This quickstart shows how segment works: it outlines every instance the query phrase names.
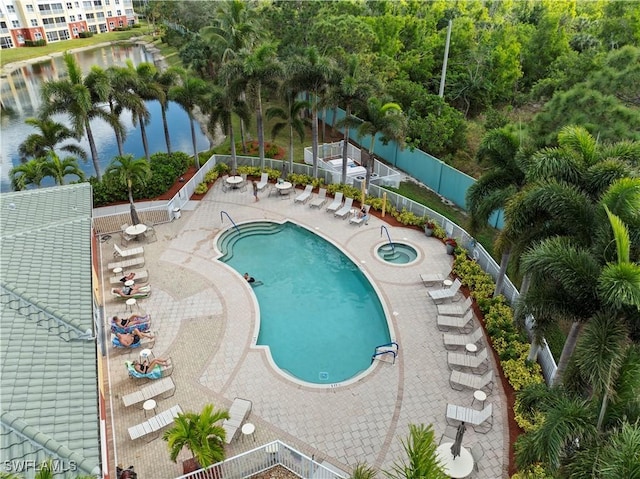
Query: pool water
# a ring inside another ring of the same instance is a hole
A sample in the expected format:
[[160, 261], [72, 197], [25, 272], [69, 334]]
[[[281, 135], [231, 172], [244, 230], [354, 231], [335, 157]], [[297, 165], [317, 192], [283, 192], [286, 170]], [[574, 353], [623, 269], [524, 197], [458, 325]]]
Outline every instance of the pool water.
[[241, 274], [247, 272], [263, 284], [252, 287], [259, 303], [261, 321], [257, 344], [269, 346], [272, 359], [282, 371], [303, 381], [316, 384], [331, 384], [348, 380], [370, 367], [375, 347], [390, 342], [390, 334], [381, 302], [369, 281], [354, 263], [334, 245], [309, 230], [288, 222], [283, 224], [261, 222], [239, 225], [240, 233], [233, 229], [227, 231], [218, 239], [218, 247], [223, 254], [220, 260], [228, 264]]
[[408, 264], [416, 260], [418, 255], [416, 249], [409, 245], [402, 243], [398, 243], [394, 242], [392, 248], [391, 244], [387, 243], [377, 248], [377, 255], [386, 262], [394, 264]]

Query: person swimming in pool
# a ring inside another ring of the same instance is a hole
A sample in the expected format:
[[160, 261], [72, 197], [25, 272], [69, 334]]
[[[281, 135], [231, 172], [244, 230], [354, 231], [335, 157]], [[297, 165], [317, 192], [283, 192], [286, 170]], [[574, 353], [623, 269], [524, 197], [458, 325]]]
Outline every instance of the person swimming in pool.
[[263, 284], [262, 281], [256, 281], [255, 278], [254, 278], [247, 273], [249, 272], [245, 272], [243, 276], [245, 280], [253, 286], [255, 286]]

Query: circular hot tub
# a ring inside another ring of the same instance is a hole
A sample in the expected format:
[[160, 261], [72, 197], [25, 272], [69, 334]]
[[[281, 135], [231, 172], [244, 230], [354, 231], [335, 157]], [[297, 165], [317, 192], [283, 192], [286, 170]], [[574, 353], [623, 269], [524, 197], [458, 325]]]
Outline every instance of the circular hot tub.
[[376, 251], [379, 257], [384, 261], [389, 263], [402, 265], [411, 263], [417, 259], [418, 253], [414, 247], [404, 243], [392, 242], [394, 243], [386, 243], [378, 247]]

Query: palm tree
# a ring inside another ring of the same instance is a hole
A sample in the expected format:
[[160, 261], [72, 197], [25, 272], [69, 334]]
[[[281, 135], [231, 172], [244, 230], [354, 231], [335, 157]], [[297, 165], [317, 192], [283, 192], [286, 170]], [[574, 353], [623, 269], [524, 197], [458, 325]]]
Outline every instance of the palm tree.
[[163, 72], [157, 72], [154, 78], [154, 82], [162, 91], [164, 95], [159, 95], [157, 99], [160, 102], [164, 133], [167, 148], [167, 152], [170, 156], [171, 152], [171, 144], [167, 118], [167, 111], [169, 104], [169, 91], [176, 83], [178, 75], [176, 69], [169, 69]]
[[150, 121], [150, 114], [146, 105], [146, 101], [154, 100], [158, 100], [162, 103], [166, 101], [165, 95], [163, 89], [154, 81], [157, 73], [155, 66], [146, 62], [140, 63], [136, 68], [131, 61], [127, 61], [127, 68], [130, 73], [130, 80], [129, 89], [142, 100], [131, 109], [133, 122], [134, 126], [139, 125], [146, 158], [149, 163], [151, 161], [147, 136], [146, 131], [146, 126]]
[[312, 175], [317, 178], [318, 164], [318, 106], [321, 99], [325, 94], [334, 71], [334, 66], [333, 61], [328, 58], [321, 55], [315, 47], [310, 47], [305, 50], [305, 55], [294, 58], [288, 66], [290, 81], [298, 86], [312, 96], [311, 102], [312, 120], [312, 156], [313, 160], [312, 169]]
[[68, 79], [56, 81], [46, 81], [42, 86], [41, 93], [43, 100], [42, 114], [46, 117], [56, 113], [67, 113], [70, 117], [75, 132], [79, 135], [86, 134], [90, 147], [92, 159], [97, 178], [101, 179], [99, 156], [91, 127], [91, 119], [100, 118], [112, 125], [118, 122], [109, 113], [96, 106], [92, 99], [90, 90], [84, 82], [82, 72], [74, 57], [67, 52], [63, 56], [67, 71]]
[[265, 87], [276, 88], [278, 81], [281, 77], [283, 72], [283, 68], [276, 55], [276, 45], [267, 43], [259, 47], [245, 58], [243, 64], [243, 72], [246, 83], [246, 90], [248, 94], [248, 99], [255, 109], [260, 161], [260, 168], [264, 169], [265, 158], [263, 104], [262, 95], [262, 89]]
[[185, 446], [190, 451], [201, 467], [205, 468], [224, 459], [224, 441], [226, 433], [222, 426], [215, 424], [229, 417], [228, 411], [214, 410], [212, 404], [207, 404], [200, 414], [194, 413], [179, 414], [175, 419], [175, 425], [163, 434], [163, 439], [168, 443], [171, 461], [176, 462], [178, 456]]
[[[41, 132], [30, 134], [19, 146], [19, 152], [22, 159], [33, 158], [38, 158], [46, 155], [47, 151], [53, 151], [56, 147], [59, 144], [72, 139], [79, 140], [78, 135], [73, 131], [61, 123], [56, 122], [49, 118], [26, 118], [25, 123], [38, 129]], [[87, 155], [83, 148], [76, 144], [67, 144], [60, 147], [60, 149], [74, 155], [86, 160]]]
[[[525, 177], [526, 155], [520, 137], [504, 128], [489, 131], [482, 139], [477, 155], [477, 159], [480, 164], [487, 163], [490, 169], [485, 173], [468, 189], [466, 198], [470, 216], [470, 232], [474, 234], [487, 225], [490, 217], [494, 212], [504, 208], [508, 200], [524, 187], [526, 183]], [[512, 244], [504, 238], [500, 238], [496, 244], [502, 248], [502, 256], [494, 296], [500, 295], [511, 254]]]
[[[543, 335], [548, 327], [560, 318], [570, 321], [572, 325], [564, 345], [553, 384], [563, 381], [566, 368], [576, 346], [581, 330], [594, 316], [604, 311], [618, 312], [629, 306], [640, 310], [640, 266], [631, 262], [630, 251], [640, 251], [640, 243], [631, 245], [629, 231], [620, 218], [611, 212], [618, 213], [622, 217], [635, 217], [634, 228], [640, 227], [637, 213], [640, 209], [640, 179], [625, 178], [613, 184], [597, 205], [592, 205], [587, 198], [568, 187], [550, 183], [547, 188], [536, 189], [540, 194], [534, 197], [535, 203], [546, 202], [559, 209], [557, 221], [576, 233], [572, 236], [553, 236], [536, 244], [522, 256], [522, 269], [532, 277], [531, 286], [521, 299], [523, 309], [535, 317], [536, 335]], [[590, 235], [603, 239], [589, 241], [584, 237], [587, 233], [580, 230], [591, 227]], [[617, 246], [617, 262], [612, 258], [610, 246], [612, 239]]]
[[202, 100], [205, 96], [207, 92], [207, 84], [202, 80], [191, 75], [183, 70], [179, 70], [180, 84], [169, 89], [169, 98], [181, 105], [187, 113], [189, 117], [190, 123], [195, 165], [198, 170], [200, 167], [196, 143], [195, 126], [194, 111], [196, 107]]
[[41, 166], [43, 175], [45, 177], [51, 176], [57, 185], [64, 185], [64, 178], [69, 175], [76, 175], [80, 181], [84, 180], [85, 176], [83, 171], [79, 167], [77, 159], [74, 157], [69, 156], [62, 159], [53, 151], [49, 151], [43, 161]]
[[426, 478], [435, 479], [446, 479], [447, 475], [442, 470], [437, 460], [436, 451], [437, 446], [432, 426], [409, 424], [409, 437], [401, 442], [408, 459], [394, 463], [391, 472], [385, 471], [385, 475], [390, 478], [397, 479], [422, 479]]
[[281, 101], [285, 107], [275, 106], [268, 108], [266, 115], [269, 120], [277, 118], [284, 120], [273, 123], [271, 134], [273, 140], [283, 128], [288, 128], [289, 132], [289, 171], [293, 173], [294, 149], [294, 133], [298, 133], [301, 143], [304, 139], [305, 133], [305, 122], [301, 115], [304, 109], [309, 107], [309, 102], [297, 99], [297, 93], [288, 86], [283, 84], [281, 96]]
[[118, 122], [112, 125], [114, 130], [118, 151], [120, 156], [124, 155], [123, 144], [126, 138], [126, 131], [119, 120], [122, 113], [125, 109], [131, 110], [131, 104], [142, 101], [130, 91], [128, 86], [130, 81], [130, 73], [127, 69], [115, 66], [111, 66], [106, 70], [94, 65], [85, 79], [85, 83], [90, 89], [92, 96], [92, 100], [96, 103], [107, 103], [111, 114], [113, 118], [117, 118]]
[[211, 132], [219, 124], [229, 137], [231, 152], [231, 171], [235, 174], [237, 167], [237, 159], [234, 132], [232, 119], [234, 114], [238, 116], [242, 121], [248, 122], [250, 118], [250, 113], [247, 103], [241, 99], [241, 82], [237, 81], [228, 81], [226, 87], [216, 86], [213, 87], [208, 101], [205, 105], [205, 112], [209, 114], [209, 120], [208, 127]]
[[140, 223], [135, 206], [133, 196], [133, 186], [136, 185], [142, 186], [146, 184], [151, 175], [150, 165], [145, 159], [134, 159], [133, 155], [128, 154], [124, 156], [118, 156], [114, 158], [106, 170], [106, 174], [112, 175], [119, 179], [120, 183], [127, 187], [130, 206], [130, 211], [132, 224], [136, 225]]
[[44, 174], [42, 168], [43, 162], [42, 158], [36, 158], [11, 168], [9, 174], [13, 190], [18, 191], [26, 189], [28, 185], [35, 185], [38, 189], [44, 177]]
[[358, 134], [361, 137], [368, 135], [371, 137], [370, 144], [368, 151], [368, 159], [365, 165], [367, 170], [366, 177], [366, 184], [369, 184], [374, 162], [374, 148], [376, 139], [379, 133], [381, 135], [381, 139], [385, 144], [392, 140], [397, 142], [402, 149], [405, 141], [406, 121], [406, 117], [403, 115], [401, 107], [397, 104], [392, 102], [384, 103], [377, 98], [373, 97], [367, 101], [362, 110], [358, 112], [359, 119]]
[[353, 55], [348, 60], [344, 75], [335, 86], [329, 89], [329, 102], [336, 104], [341, 104], [345, 109], [345, 119], [336, 123], [339, 128], [344, 127], [342, 159], [343, 159], [342, 168], [341, 183], [346, 183], [347, 179], [348, 155], [349, 133], [350, 126], [353, 124], [352, 115], [352, 108], [355, 104], [359, 105], [364, 103], [370, 96], [374, 87], [372, 80], [368, 75], [364, 76], [361, 70], [358, 57]]

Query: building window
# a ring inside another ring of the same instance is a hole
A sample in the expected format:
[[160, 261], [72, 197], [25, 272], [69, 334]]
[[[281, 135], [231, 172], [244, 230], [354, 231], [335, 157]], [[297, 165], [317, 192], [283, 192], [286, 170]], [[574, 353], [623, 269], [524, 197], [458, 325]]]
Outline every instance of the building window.
[[99, 25], [100, 31], [102, 33], [103, 33], [107, 32], [107, 28], [106, 24], [103, 23]]
[[52, 32], [48, 32], [46, 33], [47, 39], [48, 42], [52, 42], [57, 41], [59, 40], [57, 32], [53, 31]]
[[109, 22], [109, 26], [110, 30], [112, 30], [116, 27], [115, 26], [114, 22]]
[[82, 20], [83, 18], [82, 14], [78, 14], [78, 20]]
[[108, 6], [110, 5], [110, 0], [105, 0], [105, 5]]
[[24, 36], [20, 34], [16, 36], [18, 37], [17, 38], [18, 44], [23, 45], [25, 43]]
[[41, 21], [43, 21], [43, 25], [47, 26], [48, 25], [52, 25], [54, 24], [54, 20], [50, 18], [45, 18]]
[[72, 29], [73, 35], [76, 39], [78, 36], [78, 28], [75, 27]]
[[122, 15], [122, 11], [121, 10], [117, 10], [116, 13], [117, 16], [121, 16]]
[[35, 41], [42, 40], [42, 33], [40, 31], [36, 31], [35, 33], [34, 31], [34, 39], [37, 40]]
[[124, 25], [123, 21], [121, 20], [118, 22], [119, 26], [119, 27], [123, 27]]
[[41, 14], [51, 14], [51, 10], [49, 5], [47, 4], [43, 5], [38, 5], [38, 8]]
[[93, 3], [94, 6], [97, 7], [101, 7], [102, 5], [102, 1], [100, 0], [94, 0]]
[[12, 27], [15, 28], [19, 28], [20, 26], [20, 22], [17, 20], [12, 20]]
[[31, 4], [27, 5], [26, 4], [26, 8], [27, 12], [33, 13], [34, 12], [34, 8], [33, 5], [29, 5]]
[[80, 7], [79, 2], [74, 2], [74, 4], [75, 8], [79, 8]]
[[69, 21], [74, 22], [76, 18], [75, 15], [70, 15]]
[[92, 7], [92, 2], [90, 1], [83, 1], [83, 8], [87, 9], [91, 9]]
[[30, 22], [31, 22], [31, 26], [34, 27], [38, 26], [38, 20], [36, 19], [31, 19]]
[[103, 12], [99, 12], [96, 14], [96, 18], [100, 19], [104, 19], [104, 14]]
[[12, 5], [7, 5], [6, 8], [7, 8], [7, 12], [11, 13], [15, 13], [15, 7]]
[[90, 25], [89, 27], [89, 31], [95, 33], [93, 34], [97, 33], [97, 27], [94, 25]]
[[11, 37], [0, 37], [0, 46], [2, 49], [6, 49], [13, 48], [13, 43]]
[[112, 16], [112, 11], [107, 11], [107, 17], [112, 17], [113, 15]]
[[66, 40], [70, 39], [70, 34], [68, 30], [60, 30], [59, 33], [60, 37], [62, 40]]
[[66, 8], [68, 9], [72, 9], [73, 8], [73, 4], [71, 2], [67, 2], [66, 4]]

